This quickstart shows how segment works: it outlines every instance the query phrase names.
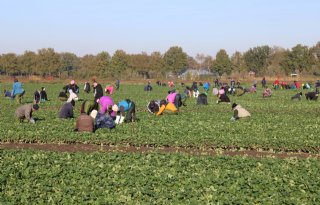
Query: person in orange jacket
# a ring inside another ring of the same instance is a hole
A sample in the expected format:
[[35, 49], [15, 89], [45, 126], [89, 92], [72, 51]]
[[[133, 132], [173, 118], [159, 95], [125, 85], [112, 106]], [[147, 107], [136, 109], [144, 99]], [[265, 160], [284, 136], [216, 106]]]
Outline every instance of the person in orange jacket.
[[167, 100], [161, 100], [160, 104], [160, 108], [158, 112], [157, 111], [156, 115], [159, 116], [165, 111], [169, 111], [175, 113], [178, 111], [178, 110], [174, 104], [166, 101]]

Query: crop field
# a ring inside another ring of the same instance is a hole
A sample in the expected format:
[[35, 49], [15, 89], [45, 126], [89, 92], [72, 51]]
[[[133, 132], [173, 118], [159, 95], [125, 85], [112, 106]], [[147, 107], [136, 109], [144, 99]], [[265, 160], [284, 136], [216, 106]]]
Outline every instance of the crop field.
[[[0, 203], [24, 204], [28, 203], [75, 204], [87, 203], [108, 204], [112, 203], [139, 204], [210, 204], [320, 204], [320, 195], [319, 162], [317, 158], [298, 159], [294, 158], [281, 159], [268, 157], [264, 158], [256, 158], [248, 156], [223, 156], [218, 153], [224, 150], [236, 151], [243, 150], [266, 151], [272, 153], [309, 153], [317, 157], [320, 151], [320, 101], [308, 101], [303, 97], [301, 101], [290, 101], [291, 97], [299, 91], [285, 90], [274, 91], [271, 98], [262, 99], [262, 88], [258, 88], [257, 93], [240, 96], [230, 96], [231, 101], [241, 105], [253, 115], [248, 119], [229, 121], [233, 113], [230, 104], [216, 104], [217, 97], [210, 92], [208, 96], [209, 106], [197, 106], [195, 98], [188, 98], [186, 107], [181, 107], [179, 114], [165, 114], [159, 117], [147, 112], [146, 104], [153, 99], [165, 99], [169, 88], [153, 86], [153, 92], [143, 92], [143, 85], [135, 85], [123, 84], [118, 92], [112, 95], [116, 103], [128, 97], [136, 103], [138, 122], [118, 125], [114, 130], [100, 129], [91, 134], [73, 132], [75, 119], [61, 120], [56, 117], [63, 103], [57, 97], [63, 86], [62, 84], [33, 84], [24, 83], [26, 93], [22, 102], [32, 102], [33, 92], [43, 86], [45, 87], [50, 101], [40, 104], [40, 109], [33, 114], [38, 120], [35, 124], [19, 123], [14, 119], [14, 111], [19, 105], [8, 99], [0, 98]], [[116, 147], [153, 147], [154, 153], [86, 152], [67, 153], [32, 150], [10, 150], [2, 148], [1, 144], [9, 143], [80, 144], [92, 144]], [[180, 153], [160, 153], [156, 150], [169, 147], [203, 151], [203, 156]], [[93, 100], [93, 93], [85, 94], [81, 89], [79, 98]], [[81, 102], [76, 102], [75, 117], [79, 116]], [[212, 149], [219, 155], [212, 157], [204, 153]], [[179, 85], [177, 89], [182, 92], [183, 88]]]

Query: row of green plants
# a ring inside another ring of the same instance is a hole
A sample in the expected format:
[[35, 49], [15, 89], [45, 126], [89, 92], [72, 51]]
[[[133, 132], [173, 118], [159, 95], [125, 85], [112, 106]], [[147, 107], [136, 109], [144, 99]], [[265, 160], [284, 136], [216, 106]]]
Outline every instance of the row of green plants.
[[315, 159], [288, 159], [284, 160], [271, 158], [255, 159], [244, 157], [209, 157], [189, 156], [177, 154], [161, 154], [151, 153], [147, 154], [105, 153], [61, 153], [37, 151], [0, 150], [0, 204], [7, 204], [177, 204], [303, 204], [320, 204], [320, 180], [319, 175], [320, 163]]
[[[0, 142], [31, 142], [54, 143], [88, 143], [122, 145], [132, 144], [138, 146], [152, 145], [157, 146], [207, 147], [222, 148], [234, 148], [257, 149], [283, 151], [301, 151], [319, 153], [320, 142], [319, 137], [320, 132], [318, 126], [320, 122], [320, 115], [319, 102], [309, 102], [304, 98], [300, 101], [291, 101], [290, 97], [300, 91], [292, 90], [284, 90], [274, 91], [272, 98], [262, 98], [262, 90], [259, 86], [257, 93], [246, 94], [240, 97], [230, 96], [231, 100], [243, 106], [252, 114], [251, 118], [234, 122], [229, 120], [233, 113], [230, 104], [216, 104], [217, 97], [210, 92], [208, 96], [209, 106], [197, 106], [194, 98], [188, 99], [186, 107], [181, 107], [179, 114], [175, 115], [168, 114], [158, 117], [148, 112], [146, 108], [148, 101], [155, 99], [162, 99], [166, 97], [169, 87], [154, 87], [153, 92], [143, 92], [143, 85], [121, 85], [120, 91], [116, 92], [112, 97], [118, 102], [126, 98], [130, 98], [136, 103], [139, 122], [119, 125], [114, 130], [100, 129], [93, 134], [73, 132], [76, 119], [66, 120], [61, 120], [57, 118], [60, 107], [63, 103], [58, 100], [57, 96], [63, 85], [59, 84], [25, 84], [26, 93], [23, 102], [32, 102], [32, 94], [36, 88], [46, 87], [50, 101], [40, 104], [40, 110], [33, 115], [40, 119], [36, 124], [18, 123], [14, 118], [14, 111], [19, 106], [15, 102], [4, 98], [0, 98], [0, 128]], [[93, 93], [87, 94], [80, 92], [80, 99], [93, 99]], [[81, 102], [77, 102], [75, 110], [76, 118], [79, 114]], [[182, 87], [178, 85], [177, 90], [183, 91]]]

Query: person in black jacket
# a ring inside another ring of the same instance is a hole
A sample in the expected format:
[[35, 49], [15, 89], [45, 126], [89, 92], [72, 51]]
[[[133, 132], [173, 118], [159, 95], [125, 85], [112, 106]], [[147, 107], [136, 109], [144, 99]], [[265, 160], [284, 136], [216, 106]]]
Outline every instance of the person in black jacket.
[[91, 88], [90, 87], [90, 83], [89, 82], [85, 82], [84, 86], [84, 90], [86, 93], [90, 93]]
[[41, 102], [43, 102], [48, 101], [47, 94], [44, 87], [42, 87], [40, 92], [40, 96]]
[[59, 118], [63, 119], [72, 118], [74, 117], [73, 109], [75, 105], [75, 101], [73, 100], [70, 102], [68, 102], [64, 104], [61, 108], [59, 115]]
[[103, 95], [103, 89], [101, 85], [102, 84], [99, 84], [96, 82], [93, 83], [94, 95], [94, 101], [97, 102], [97, 100], [101, 98]]

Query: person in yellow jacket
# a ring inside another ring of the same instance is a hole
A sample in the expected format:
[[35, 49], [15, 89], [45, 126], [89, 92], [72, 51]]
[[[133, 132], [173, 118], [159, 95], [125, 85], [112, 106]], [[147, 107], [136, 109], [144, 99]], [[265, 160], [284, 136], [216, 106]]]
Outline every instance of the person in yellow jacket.
[[157, 116], [161, 115], [164, 111], [169, 111], [175, 113], [178, 111], [178, 110], [174, 104], [166, 101], [167, 100], [162, 100], [160, 103], [160, 107], [158, 112], [156, 114]]

